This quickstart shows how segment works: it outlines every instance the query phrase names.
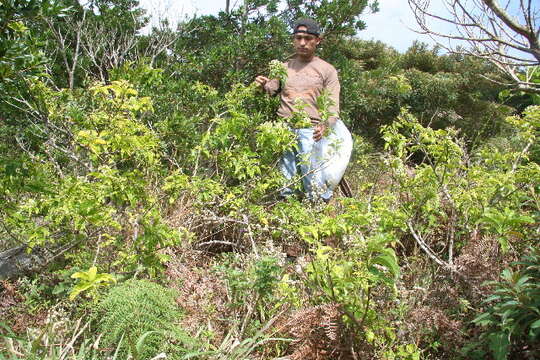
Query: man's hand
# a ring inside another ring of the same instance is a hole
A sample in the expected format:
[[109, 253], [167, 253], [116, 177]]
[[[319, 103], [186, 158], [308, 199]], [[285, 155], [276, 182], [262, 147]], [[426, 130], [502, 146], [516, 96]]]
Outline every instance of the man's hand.
[[318, 123], [314, 128], [313, 137], [314, 140], [317, 141], [321, 140], [323, 138], [326, 131], [326, 125], [322, 123]]
[[262, 87], [260, 88], [264, 88], [264, 87], [269, 80], [270, 79], [264, 76], [260, 75], [255, 78], [255, 83], [256, 81], [258, 85]]

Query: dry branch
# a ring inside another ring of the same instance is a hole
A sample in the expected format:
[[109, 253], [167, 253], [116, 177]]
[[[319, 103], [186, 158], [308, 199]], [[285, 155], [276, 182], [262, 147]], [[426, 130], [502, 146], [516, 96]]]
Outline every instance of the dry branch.
[[[408, 0], [409, 5], [414, 14], [417, 23], [420, 29], [415, 31], [422, 34], [427, 34], [442, 47], [452, 53], [473, 56], [490, 61], [500, 72], [509, 77], [511, 81], [508, 86], [533, 93], [540, 93], [540, 84], [533, 82], [527, 74], [527, 67], [540, 65], [540, 27], [538, 26], [540, 10], [533, 0], [520, 0], [519, 9], [512, 9], [512, 13], [516, 13], [520, 18], [513, 17], [509, 9], [509, 4], [504, 8], [495, 0], [442, 0], [448, 11], [447, 17], [436, 13], [431, 9], [431, 0]], [[435, 31], [434, 23], [454, 25], [456, 33]]]

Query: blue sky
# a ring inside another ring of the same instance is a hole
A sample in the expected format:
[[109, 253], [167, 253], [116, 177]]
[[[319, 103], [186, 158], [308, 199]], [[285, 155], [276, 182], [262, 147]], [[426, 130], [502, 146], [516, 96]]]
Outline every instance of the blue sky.
[[[432, 44], [434, 43], [428, 36], [417, 34], [408, 28], [416, 28], [414, 17], [407, 3], [407, 0], [380, 0], [380, 12], [373, 14], [366, 14], [361, 17], [367, 23], [367, 29], [357, 34], [360, 38], [368, 40], [380, 40], [402, 52], [406, 50], [412, 43], [416, 39]], [[191, 16], [196, 13], [200, 15], [209, 14], [216, 14], [225, 7], [225, 0], [214, 1], [210, 0], [140, 0], [142, 5], [152, 14], [156, 16], [167, 17], [173, 21]], [[440, 13], [446, 11], [440, 1], [434, 1], [433, 9]], [[237, 4], [241, 0], [231, 0], [231, 5]]]
[[[380, 0], [380, 11], [374, 14], [368, 14], [362, 15], [361, 19], [365, 21], [367, 26], [366, 30], [359, 33], [358, 37], [368, 40], [379, 40], [393, 47], [403, 53], [412, 44], [414, 40], [419, 40], [431, 44], [435, 43], [429, 36], [416, 33], [410, 29], [418, 28], [413, 14], [406, 0]], [[436, 0], [432, 2], [431, 9], [438, 14], [447, 14], [446, 9], [441, 1]], [[448, 25], [439, 23], [432, 24], [440, 31], [452, 31]]]

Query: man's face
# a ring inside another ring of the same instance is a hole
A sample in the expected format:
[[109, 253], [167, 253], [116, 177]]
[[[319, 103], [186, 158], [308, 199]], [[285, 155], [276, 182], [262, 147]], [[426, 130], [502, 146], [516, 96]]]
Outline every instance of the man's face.
[[[320, 38], [314, 35], [309, 34], [305, 33], [297, 33], [293, 35], [293, 45], [295, 49], [298, 56], [308, 58], [314, 55], [316, 49], [320, 42]], [[302, 30], [306, 31], [308, 29], [304, 26], [299, 26], [297, 30]]]

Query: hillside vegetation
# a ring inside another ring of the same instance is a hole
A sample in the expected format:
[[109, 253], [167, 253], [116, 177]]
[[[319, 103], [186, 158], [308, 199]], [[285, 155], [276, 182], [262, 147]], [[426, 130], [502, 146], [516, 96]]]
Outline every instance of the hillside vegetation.
[[[166, 21], [141, 33], [149, 20], [135, 0], [96, 0], [85, 6], [74, 0], [1, 1], [0, 11], [0, 358], [61, 360], [254, 359], [540, 359], [540, 146], [540, 97], [536, 94], [512, 91], [486, 78], [506, 80], [493, 65], [476, 58], [447, 54], [417, 41], [403, 54], [380, 42], [360, 40], [364, 25], [358, 17], [377, 7], [367, 1], [290, 1], [286, 10], [280, 11], [276, 0], [246, 1], [243, 7], [216, 15], [187, 18], [174, 29]], [[269, 75], [271, 60], [291, 57], [289, 24], [302, 13], [318, 18], [326, 33], [318, 54], [338, 69], [341, 85], [341, 117], [354, 135], [354, 155], [345, 176], [354, 195], [346, 198], [338, 192], [330, 205], [299, 198], [280, 199], [279, 190], [288, 185], [301, 187], [299, 178], [288, 184], [277, 167], [281, 154], [295, 145], [292, 133], [275, 116], [279, 98], [265, 96], [252, 82], [257, 74]]]

